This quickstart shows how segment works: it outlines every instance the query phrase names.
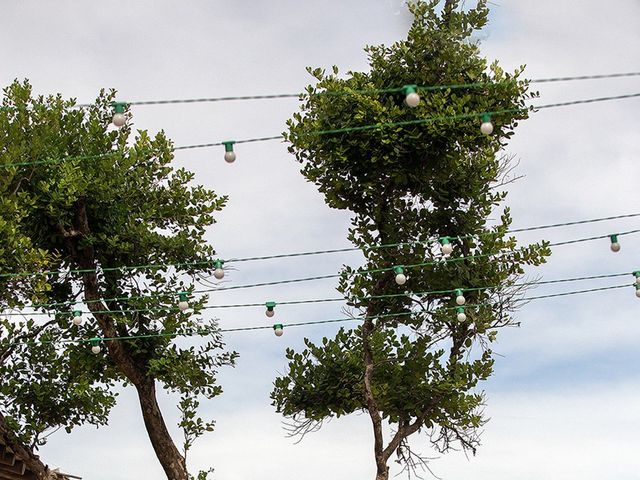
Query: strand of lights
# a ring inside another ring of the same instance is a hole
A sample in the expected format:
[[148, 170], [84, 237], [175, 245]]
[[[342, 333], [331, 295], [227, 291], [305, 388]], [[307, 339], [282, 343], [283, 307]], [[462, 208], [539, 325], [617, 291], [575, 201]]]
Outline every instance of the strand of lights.
[[[179, 99], [168, 99], [141, 101], [119, 102], [130, 106], [149, 106], [177, 104], [211, 103], [233, 101], [248, 101], [292, 98], [297, 99], [303, 98], [309, 95], [306, 91], [296, 93], [289, 93], [210, 97]], [[551, 83], [573, 81], [596, 80], [640, 76], [640, 72], [625, 72], [618, 73], [542, 78], [529, 80], [529, 83]], [[503, 81], [493, 82], [474, 82], [424, 86], [412, 85], [416, 90], [425, 91], [452, 90], [470, 88], [480, 88], [514, 83], [521, 80], [515, 79], [508, 79]], [[392, 93], [403, 92], [406, 87], [398, 88], [370, 89], [355, 90], [348, 92], [338, 92], [324, 91], [311, 94], [315, 96], [345, 96], [357, 94], [369, 94], [374, 95], [384, 93]], [[75, 105], [79, 108], [90, 108], [94, 104], [85, 103]]]
[[[276, 336], [282, 336], [285, 327], [291, 327], [317, 325], [344, 322], [361, 321], [367, 319], [378, 319], [405, 316], [419, 314], [430, 314], [436, 311], [425, 311], [421, 312], [404, 312], [372, 316], [354, 317], [346, 317], [334, 319], [302, 322], [282, 323], [271, 325], [267, 325], [221, 329], [201, 328], [186, 332], [178, 333], [163, 333], [109, 337], [92, 337], [88, 339], [53, 341], [41, 341], [41, 343], [54, 343], [59, 344], [78, 343], [90, 343], [93, 353], [100, 353], [100, 342], [119, 341], [127, 341], [152, 338], [168, 338], [199, 336], [208, 335], [212, 333], [238, 332], [273, 329]], [[598, 288], [565, 292], [541, 296], [521, 298], [519, 302], [524, 302], [598, 292], [616, 289], [629, 288], [630, 284], [625, 284]], [[475, 305], [467, 305], [466, 308], [486, 306], [491, 306], [491, 304], [479, 304]], [[444, 307], [444, 309], [452, 309], [460, 313], [459, 306], [454, 307]], [[468, 320], [465, 315], [463, 322]], [[459, 316], [457, 321], [461, 321]]]
[[[54, 270], [39, 272], [12, 272], [0, 273], [0, 278], [7, 278], [31, 276], [43, 276], [56, 275], [61, 273], [70, 274], [95, 273], [101, 271], [123, 271], [150, 269], [163, 269], [167, 267], [214, 267], [214, 277], [219, 280], [224, 278], [224, 263], [232, 263], [312, 256], [326, 254], [343, 253], [362, 250], [358, 247], [347, 247], [345, 248], [320, 250], [237, 258], [207, 260], [192, 262], [133, 265], [128, 265], [117, 267], [106, 267], [98, 269], [74, 269], [66, 271]], [[450, 241], [495, 235], [497, 232], [488, 231], [479, 234], [441, 237], [437, 240], [405, 242], [366, 246], [367, 249], [372, 250], [418, 245], [434, 245], [440, 243], [442, 254], [449, 255], [454, 251]], [[640, 217], [640, 212], [626, 214], [550, 224], [546, 224], [507, 230], [505, 234], [518, 233], [602, 222], [607, 221]], [[574, 242], [581, 242], [613, 236], [607, 235], [574, 240]], [[615, 237], [638, 232], [636, 230], [615, 234]], [[122, 300], [127, 298], [118, 297], [108, 300]], [[555, 243], [550, 246], [557, 246], [565, 243]]]
[[[423, 125], [451, 120], [451, 121], [490, 118], [498, 115], [527, 112], [550, 108], [562, 107], [608, 101], [635, 98], [640, 97], [640, 93], [602, 97], [535, 106], [531, 106], [527, 108], [507, 109], [489, 112], [475, 112], [449, 116], [442, 116], [396, 122], [390, 122], [359, 126], [316, 131], [309, 135], [331, 135], [376, 130], [393, 127], [416, 125]], [[260, 142], [285, 139], [282, 135], [262, 137], [189, 145], [174, 147], [173, 151], [225, 146], [225, 157], [228, 163], [235, 161], [236, 155], [232, 145], [238, 144]], [[101, 156], [90, 155], [92, 156], [67, 157], [29, 162], [8, 163], [0, 164], [0, 168], [9, 168], [47, 164], [54, 164], [76, 159], [95, 159]], [[116, 154], [110, 152], [101, 155], [105, 157]], [[227, 148], [231, 148], [230, 152]]]
[[[348, 299], [339, 297], [281, 301], [276, 303], [275, 301], [230, 304], [214, 305], [208, 305], [201, 307], [202, 310], [215, 309], [224, 309], [262, 307], [266, 307], [265, 313], [267, 317], [272, 318], [275, 314], [275, 305], [300, 305], [349, 301], [354, 302], [405, 297], [434, 295], [453, 294], [457, 308], [462, 308], [462, 313], [467, 302], [464, 293], [498, 289], [500, 286], [484, 286], [480, 287], [471, 287], [415, 292], [407, 292], [361, 297], [355, 297]], [[640, 271], [627, 272], [538, 281], [512, 284], [513, 287], [528, 287], [612, 278], [617, 278], [630, 275], [634, 276], [634, 286], [640, 287]], [[180, 312], [185, 313], [189, 306], [187, 302], [188, 296], [187, 292], [178, 292], [179, 303], [177, 308], [160, 308], [132, 309], [116, 311], [108, 310], [89, 311], [90, 314], [122, 314], [155, 312], [160, 311], [172, 313]], [[82, 312], [76, 309], [72, 312], [74, 325], [80, 325], [82, 321], [77, 322], [76, 318], [81, 318]], [[28, 315], [51, 315], [45, 312], [36, 312]], [[21, 313], [7, 313], [3, 315], [9, 316], [24, 315]], [[56, 312], [60, 314], [65, 312]]]

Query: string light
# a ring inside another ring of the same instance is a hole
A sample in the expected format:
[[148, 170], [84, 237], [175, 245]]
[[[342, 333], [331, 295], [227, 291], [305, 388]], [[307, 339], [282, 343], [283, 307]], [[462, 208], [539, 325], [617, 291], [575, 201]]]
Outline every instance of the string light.
[[283, 334], [283, 328], [284, 328], [282, 324], [274, 324], [273, 326], [274, 334], [278, 337], [282, 336]]
[[178, 307], [181, 312], [186, 312], [189, 308], [188, 297], [188, 293], [186, 292], [179, 292], [178, 295], [179, 298]]
[[92, 353], [96, 354], [100, 353], [101, 349], [100, 342], [101, 344], [101, 339], [97, 337], [92, 337], [89, 341], [91, 348]]
[[610, 247], [613, 252], [619, 252], [621, 248], [621, 247], [618, 241], [618, 234], [612, 234], [614, 235], [610, 235], [610, 239], [611, 243]]
[[466, 300], [464, 296], [463, 295], [462, 289], [456, 289], [455, 288], [454, 293], [456, 296], [455, 300], [457, 304], [458, 305], [462, 306], [463, 305], [466, 303]]
[[450, 255], [453, 251], [453, 246], [450, 242], [450, 238], [448, 237], [444, 237], [440, 238], [441, 251], [443, 255]]
[[457, 320], [462, 323], [466, 321], [467, 317], [465, 313], [465, 307], [463, 306], [459, 306], [456, 308], [457, 316]]
[[215, 268], [214, 273], [214, 277], [219, 280], [223, 278], [224, 278], [225, 273], [223, 269], [224, 261], [225, 260], [218, 260], [220, 259], [213, 261], [213, 264]]
[[72, 323], [77, 326], [80, 326], [83, 322], [82, 312], [79, 310], [74, 310], [73, 312], [73, 316]]
[[405, 95], [405, 102], [409, 107], [413, 108], [417, 107], [420, 102], [420, 97], [417, 92], [417, 85], [407, 85], [403, 87], [403, 92]]
[[404, 270], [403, 266], [396, 266], [392, 268], [395, 274], [395, 282], [399, 285], [403, 285], [406, 283], [407, 279], [406, 275], [404, 274]]
[[225, 150], [224, 158], [227, 163], [233, 163], [236, 159], [236, 155], [234, 151], [233, 146], [236, 142], [234, 141], [225, 141], [221, 142], [224, 146]]
[[481, 118], [482, 122], [480, 128], [482, 134], [487, 135], [487, 136], [492, 134], [494, 129], [494, 127], [491, 121], [491, 116], [488, 114], [484, 114]]
[[113, 124], [117, 127], [121, 127], [126, 123], [126, 118], [124, 114], [125, 110], [126, 104], [121, 102], [113, 102], [114, 113], [112, 120]]
[[636, 284], [640, 284], [640, 271], [635, 271], [637, 272], [633, 272], [633, 274], [635, 278], [635, 282]]
[[276, 302], [271, 301], [267, 301], [265, 305], [266, 306], [266, 310], [265, 312], [266, 316], [270, 318], [274, 316], [275, 314], [275, 310]]

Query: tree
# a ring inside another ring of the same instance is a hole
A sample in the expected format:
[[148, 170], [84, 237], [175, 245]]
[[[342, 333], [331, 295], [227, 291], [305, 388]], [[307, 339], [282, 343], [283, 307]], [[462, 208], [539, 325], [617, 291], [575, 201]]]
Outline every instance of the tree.
[[[5, 215], [9, 207], [1, 209], [0, 235], [5, 224], [33, 250], [31, 264], [16, 258], [13, 272], [37, 268], [35, 275], [6, 275], [11, 284], [3, 283], [3, 307], [20, 309], [27, 318], [39, 313], [51, 314], [48, 320], [5, 321], [1, 332], [5, 354], [0, 369], [3, 380], [0, 390], [0, 409], [19, 436], [37, 445], [43, 432], [61, 425], [68, 430], [81, 422], [104, 423], [114, 400], [113, 386], [118, 383], [136, 388], [147, 433], [168, 479], [187, 480], [186, 453], [195, 438], [212, 429], [214, 424], [196, 416], [200, 398], [213, 398], [222, 392], [216, 381], [217, 368], [234, 364], [236, 352], [226, 352], [215, 321], [199, 322], [195, 318], [206, 301], [206, 295], [190, 303], [194, 316], [182, 312], [177, 306], [180, 292], [192, 295], [194, 274], [212, 274], [214, 249], [203, 240], [206, 229], [214, 223], [214, 213], [224, 206], [226, 199], [200, 186], [190, 186], [194, 174], [170, 167], [174, 149], [162, 131], [153, 137], [143, 130], [133, 135], [129, 123], [118, 129], [111, 126], [114, 92], [101, 92], [93, 106], [78, 108], [73, 100], [63, 100], [61, 96], [33, 97], [30, 84], [15, 82], [6, 89], [0, 117], [0, 165], [6, 174], [4, 190], [18, 207], [19, 215]], [[180, 394], [181, 427], [186, 435], [181, 453], [170, 436], [155, 395], [158, 382], [167, 391]], [[180, 347], [173, 338], [197, 333], [205, 338], [196, 345]], [[70, 322], [75, 309], [89, 309], [91, 319], [78, 326]], [[88, 339], [104, 339], [99, 355], [92, 354]], [[17, 248], [3, 250], [0, 262], [8, 262]]]
[[[503, 150], [519, 121], [527, 118], [528, 82], [519, 78], [524, 68], [508, 75], [495, 62], [488, 66], [470, 35], [487, 23], [488, 10], [484, 0], [466, 11], [458, 9], [458, 1], [448, 0], [439, 13], [437, 0], [410, 3], [414, 19], [406, 40], [387, 46], [367, 46], [370, 72], [351, 72], [341, 79], [335, 66], [332, 73], [308, 69], [318, 82], [308, 88], [300, 113], [293, 114], [286, 136], [306, 178], [317, 185], [330, 207], [353, 211], [349, 239], [362, 250], [366, 261], [361, 268], [343, 268], [338, 288], [361, 325], [352, 329], [341, 328], [335, 336], [317, 345], [308, 340], [301, 353], [287, 349], [288, 373], [276, 379], [272, 399], [277, 411], [292, 419], [293, 433], [303, 434], [319, 427], [323, 419], [366, 411], [372, 422], [376, 480], [388, 479], [388, 459], [395, 453], [409, 474], [427, 461], [409, 445], [408, 437], [419, 432], [429, 434], [430, 444], [442, 453], [457, 445], [475, 453], [482, 416], [483, 395], [475, 387], [492, 374], [493, 356], [490, 346], [499, 328], [513, 325], [524, 265], [539, 265], [550, 252], [544, 243], [521, 248], [507, 232], [512, 218], [505, 207], [496, 226], [488, 226], [488, 218], [507, 196], [500, 188], [511, 168]], [[472, 86], [419, 90], [423, 98], [414, 109], [405, 104], [406, 85], [454, 85], [477, 84]], [[481, 112], [500, 112], [493, 116], [494, 135], [484, 136], [479, 129]], [[450, 256], [442, 253], [437, 240], [446, 237], [453, 249]], [[467, 304], [462, 308], [455, 302], [461, 288]], [[385, 424], [391, 427], [390, 439], [385, 443]], [[379, 127], [340, 131], [372, 124]]]

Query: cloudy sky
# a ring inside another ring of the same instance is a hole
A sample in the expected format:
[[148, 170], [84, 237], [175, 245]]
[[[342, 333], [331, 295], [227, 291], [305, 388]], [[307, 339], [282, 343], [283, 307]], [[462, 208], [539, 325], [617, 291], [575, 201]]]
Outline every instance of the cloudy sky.
[[[311, 80], [304, 67], [337, 65], [342, 71], [367, 69], [362, 46], [402, 39], [411, 21], [399, 0], [290, 0], [252, 1], [156, 0], [103, 2], [4, 0], [0, 20], [0, 84], [27, 77], [39, 93], [57, 93], [90, 102], [101, 87], [115, 87], [124, 101], [298, 92]], [[456, 452], [439, 457], [418, 437], [412, 443], [433, 459], [431, 469], [443, 479], [626, 479], [637, 478], [640, 381], [637, 344], [640, 339], [639, 302], [630, 288], [530, 303], [517, 314], [523, 326], [501, 334], [494, 377], [486, 383], [488, 423], [476, 458]], [[242, 354], [237, 367], [220, 375], [226, 393], [203, 408], [218, 421], [216, 431], [199, 440], [188, 457], [191, 471], [214, 466], [218, 480], [373, 479], [371, 428], [366, 415], [335, 420], [297, 445], [287, 437], [268, 397], [274, 377], [285, 369], [284, 348], [334, 333], [335, 325], [287, 329], [280, 339], [268, 331], [227, 334], [228, 345]], [[517, 173], [525, 177], [511, 187], [508, 201], [517, 227], [631, 213], [640, 210], [637, 181], [640, 177], [638, 99], [540, 111], [520, 127], [509, 149], [520, 161]], [[283, 143], [267, 142], [238, 146], [235, 165], [225, 164], [220, 147], [177, 153], [176, 164], [194, 170], [197, 181], [231, 198], [209, 238], [222, 258], [345, 247], [349, 215], [328, 209], [312, 184], [306, 183]], [[479, 34], [485, 54], [510, 69], [526, 63], [529, 78], [640, 71], [640, 0], [591, 0], [495, 0], [489, 26]], [[87, 479], [162, 479], [163, 475], [146, 436], [133, 392], [126, 390], [112, 414], [109, 428], [79, 428], [70, 435], [56, 433], [42, 452], [43, 460]], [[178, 145], [278, 135], [298, 103], [292, 99], [134, 108], [134, 126], [154, 132], [163, 128]], [[556, 248], [548, 264], [530, 274], [550, 279], [640, 270], [640, 236], [622, 237], [622, 251], [613, 255], [606, 240]], [[335, 273], [343, 263], [357, 264], [357, 254], [242, 264], [226, 278], [229, 285]], [[640, 92], [639, 79], [539, 84], [542, 103]], [[334, 280], [221, 293], [211, 300], [220, 303], [331, 297], [336, 293]], [[530, 233], [521, 240], [563, 240], [639, 228], [638, 219]], [[277, 315], [284, 323], [341, 317], [339, 304], [279, 308]], [[221, 328], [267, 324], [261, 309], [220, 311]], [[615, 279], [536, 288], [535, 295], [620, 283]], [[172, 398], [162, 398], [168, 424], [177, 422]]]

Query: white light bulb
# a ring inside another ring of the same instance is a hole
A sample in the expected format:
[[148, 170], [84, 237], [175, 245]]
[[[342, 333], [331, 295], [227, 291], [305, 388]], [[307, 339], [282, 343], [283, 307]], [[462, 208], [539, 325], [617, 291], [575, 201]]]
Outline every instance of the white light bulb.
[[640, 289], [636, 289], [636, 292], [635, 293], [638, 298], [640, 298]]
[[125, 124], [126, 120], [125, 114], [121, 113], [115, 113], [112, 120], [114, 125], [117, 127], [121, 127]]
[[189, 307], [188, 301], [183, 300], [178, 303], [178, 307], [181, 312], [185, 312]]
[[461, 312], [457, 314], [457, 320], [460, 322], [465, 322], [467, 318], [466, 314], [463, 312]]
[[216, 268], [214, 271], [214, 277], [219, 280], [223, 278], [225, 273], [224, 274], [224, 270], [221, 268]]
[[406, 103], [409, 107], [414, 108], [420, 103], [420, 97], [416, 92], [412, 92], [408, 94], [407, 93], [405, 100]]
[[613, 252], [619, 252], [621, 248], [620, 244], [617, 242], [612, 242], [610, 247]]
[[83, 321], [83, 320], [82, 316], [74, 316], [73, 319], [73, 324], [77, 326], [78, 326], [82, 325]]
[[236, 156], [235, 152], [231, 151], [226, 151], [228, 152], [225, 152], [224, 158], [227, 163], [232, 163], [236, 160]]
[[492, 123], [489, 121], [483, 121], [480, 127], [481, 133], [485, 135], [489, 135], [493, 133], [494, 128]]
[[640, 284], [640, 276], [637, 276], [635, 279], [635, 283], [638, 284]]
[[266, 316], [270, 318], [274, 316], [275, 312], [275, 310], [273, 309], [267, 309], [265, 312]]
[[274, 330], [274, 334], [279, 337], [283, 335], [283, 328], [281, 327], [275, 327]]
[[102, 348], [98, 345], [93, 345], [91, 349], [92, 353], [96, 354], [100, 353], [101, 349]]
[[461, 306], [465, 304], [466, 302], [466, 300], [464, 296], [462, 295], [458, 295], [456, 298], [456, 303]]
[[406, 283], [407, 279], [406, 275], [402, 273], [398, 273], [395, 277], [395, 282], [399, 285], [403, 285]]
[[445, 255], [449, 255], [452, 253], [453, 249], [453, 248], [452, 244], [448, 243], [441, 245], [441, 252]]

